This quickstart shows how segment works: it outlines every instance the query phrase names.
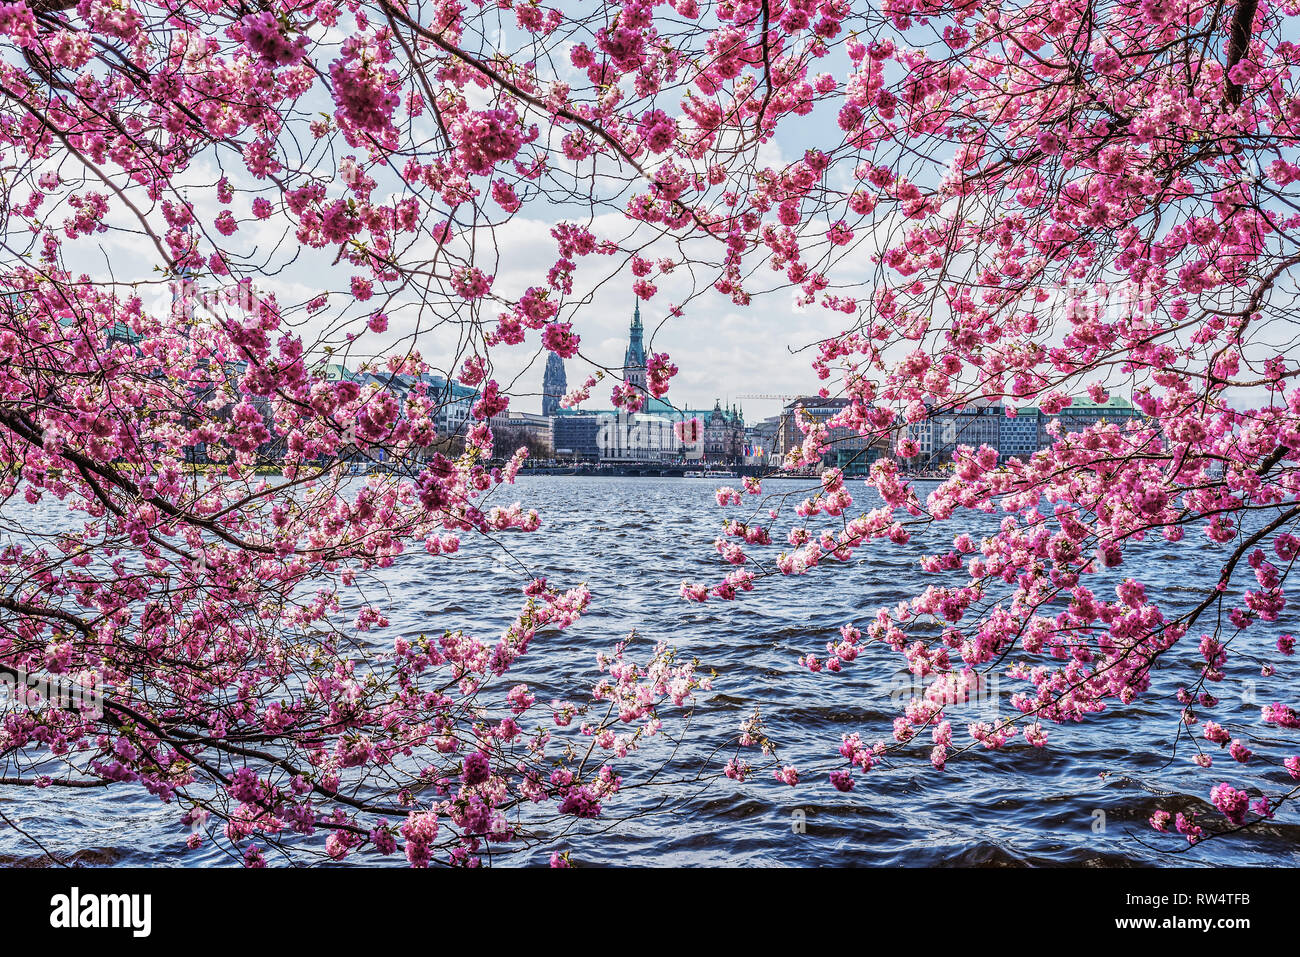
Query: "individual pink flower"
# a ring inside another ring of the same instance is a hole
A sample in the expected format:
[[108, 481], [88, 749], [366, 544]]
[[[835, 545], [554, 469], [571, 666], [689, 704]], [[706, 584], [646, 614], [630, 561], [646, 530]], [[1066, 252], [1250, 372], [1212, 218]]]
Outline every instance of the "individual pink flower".
[[854, 237], [854, 232], [843, 220], [839, 220], [831, 226], [827, 233], [827, 237], [831, 244], [838, 246], [847, 245]]
[[1246, 792], [1232, 788], [1228, 783], [1224, 782], [1214, 786], [1210, 793], [1210, 801], [1233, 823], [1239, 825], [1244, 823], [1248, 808], [1249, 800]]

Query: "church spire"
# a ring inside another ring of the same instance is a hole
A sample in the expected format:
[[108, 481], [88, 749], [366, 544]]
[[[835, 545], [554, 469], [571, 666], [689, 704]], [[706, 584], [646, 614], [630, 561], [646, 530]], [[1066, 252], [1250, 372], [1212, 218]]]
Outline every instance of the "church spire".
[[624, 378], [626, 383], [633, 386], [645, 392], [647, 382], [646, 361], [643, 339], [643, 328], [639, 308], [639, 301], [637, 299], [629, 332], [629, 342], [625, 353]]

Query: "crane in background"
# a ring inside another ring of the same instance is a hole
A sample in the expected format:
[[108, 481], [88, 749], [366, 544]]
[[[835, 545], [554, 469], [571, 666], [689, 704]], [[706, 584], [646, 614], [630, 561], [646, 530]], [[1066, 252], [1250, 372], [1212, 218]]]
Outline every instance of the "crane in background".
[[739, 400], [777, 400], [785, 404], [793, 400], [801, 397], [800, 395], [784, 394], [765, 394], [740, 394], [735, 397]]

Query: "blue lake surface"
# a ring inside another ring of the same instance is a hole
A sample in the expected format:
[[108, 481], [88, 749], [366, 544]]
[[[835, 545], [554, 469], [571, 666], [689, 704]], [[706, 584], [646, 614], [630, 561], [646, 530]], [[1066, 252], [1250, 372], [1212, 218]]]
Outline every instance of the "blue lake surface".
[[[890, 738], [902, 657], [874, 647], [840, 675], [812, 674], [796, 664], [800, 654], [825, 655], [825, 645], [846, 621], [865, 626], [878, 606], [896, 604], [930, 584], [956, 584], [961, 577], [922, 574], [917, 557], [948, 547], [960, 531], [979, 537], [995, 528], [1000, 515], [963, 514], [919, 531], [907, 546], [873, 543], [846, 565], [826, 565], [803, 577], [771, 577], [733, 603], [689, 604], [677, 594], [682, 579], [715, 582], [729, 570], [712, 548], [723, 516], [751, 514], [756, 498], [725, 512], [712, 501], [716, 480], [526, 477], [490, 500], [493, 505], [519, 500], [543, 513], [541, 531], [502, 537], [511, 557], [469, 536], [451, 561], [413, 549], [369, 589], [392, 620], [382, 639], [459, 628], [494, 639], [516, 613], [525, 577], [545, 574], [556, 587], [588, 583], [594, 597], [589, 613], [568, 631], [541, 636], [506, 681], [528, 681], [539, 701], [579, 696], [596, 679], [595, 654], [635, 629], [631, 658], [643, 658], [656, 640], [667, 640], [717, 674], [713, 690], [701, 695], [688, 734], [655, 785], [626, 788], [599, 823], [582, 822], [501, 860], [514, 864], [545, 864], [552, 849], [570, 850], [576, 864], [872, 866], [1014, 865], [1071, 866], [1300, 864], [1300, 816], [1288, 805], [1274, 823], [1188, 850], [1179, 836], [1156, 834], [1145, 822], [1156, 808], [1202, 811], [1208, 824], [1223, 821], [1206, 801], [1210, 785], [1222, 779], [1284, 792], [1290, 779], [1276, 762], [1300, 750], [1299, 735], [1262, 725], [1259, 707], [1276, 700], [1296, 705], [1294, 666], [1266, 678], [1238, 656], [1216, 691], [1221, 704], [1196, 712], [1253, 741], [1258, 758], [1243, 768], [1215, 747], [1215, 776], [1193, 767], [1194, 748], [1179, 727], [1173, 692], [1197, 674], [1196, 629], [1164, 659], [1149, 694], [1076, 725], [1049, 725], [1050, 745], [1041, 751], [1018, 741], [1003, 751], [960, 754], [941, 772], [929, 767], [929, 734], [904, 758], [891, 758], [843, 794], [830, 787], [825, 774], [844, 763], [837, 750], [841, 735], [857, 731], [866, 742]], [[136, 788], [56, 793], [0, 787], [0, 808], [52, 851], [91, 864], [218, 865], [230, 861], [214, 848], [187, 851], [178, 812]], [[1171, 617], [1206, 594], [1225, 551], [1190, 528], [1187, 540], [1174, 546], [1157, 539], [1128, 550], [1122, 567], [1084, 582], [1105, 596], [1123, 574], [1143, 579]], [[709, 761], [715, 772], [730, 754], [739, 721], [758, 705], [784, 764], [797, 764], [806, 782], [793, 789], [764, 773], [741, 785], [713, 774], [698, 782], [683, 782]], [[1263, 656], [1279, 633], [1299, 629], [1291, 608], [1280, 621], [1251, 628], [1248, 639]], [[7, 861], [29, 861], [40, 852], [15, 831], [0, 827], [0, 852]], [[966, 723], [989, 716], [987, 703], [950, 709], [955, 741], [964, 744]], [[767, 480], [765, 494], [810, 491], [815, 480]], [[854, 481], [855, 513], [877, 505], [876, 495]], [[1001, 711], [1023, 683], [1000, 681]], [[629, 783], [637, 780], [635, 756], [621, 767]], [[651, 748], [642, 753], [651, 765], [670, 757]], [[361, 854], [354, 863], [405, 863]], [[777, 545], [749, 551], [770, 559], [781, 550]]]

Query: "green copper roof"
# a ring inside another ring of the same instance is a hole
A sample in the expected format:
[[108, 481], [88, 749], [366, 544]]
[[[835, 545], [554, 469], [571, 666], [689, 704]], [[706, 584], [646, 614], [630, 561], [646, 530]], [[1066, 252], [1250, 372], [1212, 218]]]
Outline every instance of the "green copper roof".
[[635, 309], [629, 332], [629, 342], [625, 355], [624, 368], [646, 367], [646, 361], [642, 334], [643, 330], [639, 309], [639, 300], [635, 304]]
[[[704, 421], [714, 414], [715, 408], [676, 408], [663, 399], [648, 397], [638, 415], [656, 415], [676, 419], [687, 419], [697, 417]], [[555, 415], [617, 415], [623, 410], [608, 408], [597, 409], [591, 408], [568, 409], [560, 408]], [[723, 413], [728, 419], [732, 419], [731, 413]]]
[[1068, 412], [1072, 411], [1101, 409], [1130, 410], [1134, 408], [1130, 401], [1119, 396], [1112, 395], [1103, 403], [1098, 403], [1086, 397], [1073, 397], [1073, 402], [1062, 411]]

